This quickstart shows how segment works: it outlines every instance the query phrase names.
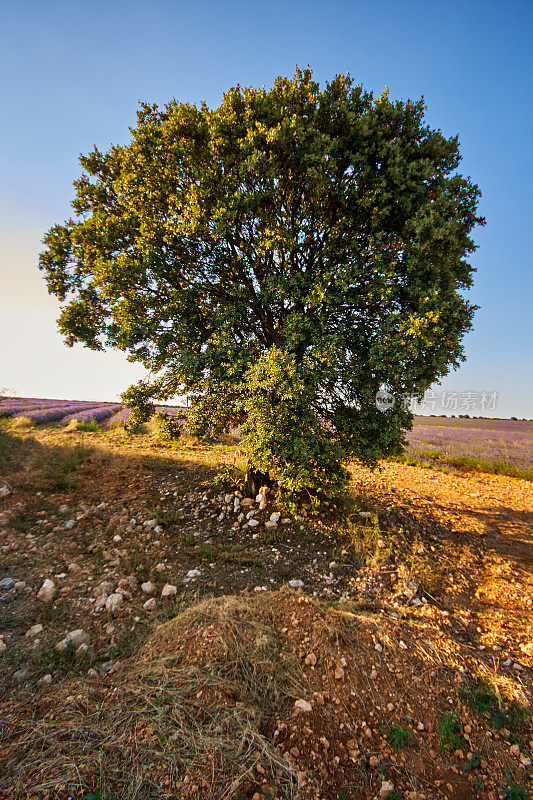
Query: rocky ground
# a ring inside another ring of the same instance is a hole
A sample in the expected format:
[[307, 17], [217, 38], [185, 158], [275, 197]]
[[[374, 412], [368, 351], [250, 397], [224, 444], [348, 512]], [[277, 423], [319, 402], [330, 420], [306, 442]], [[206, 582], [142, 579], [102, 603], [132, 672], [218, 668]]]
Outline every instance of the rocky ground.
[[[533, 736], [530, 718], [533, 665], [533, 491], [527, 481], [477, 473], [443, 473], [400, 464], [385, 464], [376, 472], [354, 467], [350, 492], [315, 516], [306, 502], [291, 511], [277, 506], [273, 494], [265, 489], [255, 498], [243, 498], [238, 473], [240, 454], [235, 444], [165, 446], [148, 433], [142, 436], [14, 427], [1, 433], [0, 526], [0, 695], [0, 797], [95, 798], [173, 797], [282, 798], [483, 798], [517, 800], [530, 797]], [[180, 706], [179, 721], [169, 719], [168, 708]]]

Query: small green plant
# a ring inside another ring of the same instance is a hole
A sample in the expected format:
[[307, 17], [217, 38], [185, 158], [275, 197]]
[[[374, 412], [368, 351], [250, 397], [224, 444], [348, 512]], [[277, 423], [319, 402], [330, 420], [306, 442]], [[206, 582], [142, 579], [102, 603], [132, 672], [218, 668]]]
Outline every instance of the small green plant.
[[461, 733], [461, 727], [457, 716], [453, 710], [451, 712], [444, 714], [439, 723], [439, 746], [442, 751], [453, 751], [459, 748], [463, 741]]
[[165, 526], [172, 525], [180, 523], [181, 519], [181, 513], [171, 510], [157, 510], [156, 517], [158, 524]]
[[506, 728], [515, 733], [520, 725], [528, 717], [528, 712], [515, 701], [511, 701], [506, 707], [501, 697], [492, 684], [484, 680], [473, 684], [469, 687], [460, 689], [459, 694], [461, 700], [486, 720], [490, 726], [497, 729]]
[[114, 797], [106, 791], [105, 787], [102, 789], [97, 788], [90, 792], [85, 796], [84, 800], [114, 800]]
[[392, 724], [388, 732], [387, 737], [388, 741], [398, 750], [402, 747], [407, 747], [413, 744], [412, 733], [409, 728], [403, 728], [394, 724]]
[[529, 796], [527, 791], [519, 785], [513, 782], [512, 775], [509, 770], [506, 770], [507, 784], [503, 789], [501, 793], [502, 800], [528, 800]]
[[476, 772], [480, 768], [481, 762], [481, 755], [478, 751], [474, 751], [470, 759], [466, 763], [463, 768], [466, 772]]
[[49, 452], [44, 468], [45, 488], [49, 490], [71, 490], [75, 484], [75, 472], [90, 454], [91, 450], [80, 444], [67, 448], [54, 448]]
[[100, 432], [100, 427], [98, 422], [93, 417], [87, 422], [81, 420], [78, 424], [78, 430], [84, 432]]

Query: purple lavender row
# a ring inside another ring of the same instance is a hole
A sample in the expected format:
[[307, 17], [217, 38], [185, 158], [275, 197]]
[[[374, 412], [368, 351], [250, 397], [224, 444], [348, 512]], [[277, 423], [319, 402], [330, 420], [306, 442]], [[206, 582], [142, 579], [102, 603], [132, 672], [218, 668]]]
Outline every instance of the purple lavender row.
[[68, 422], [73, 419], [76, 419], [81, 422], [89, 422], [92, 420], [99, 423], [110, 417], [121, 408], [120, 404], [103, 404], [69, 414], [63, 418], [63, 422]]
[[116, 425], [120, 425], [125, 423], [129, 417], [131, 412], [129, 408], [124, 407], [116, 413], [105, 421], [104, 428], [106, 431], [112, 428]]
[[59, 407], [54, 407], [46, 409], [30, 411], [23, 414], [25, 416], [31, 419], [37, 424], [44, 424], [61, 420], [70, 413], [71, 414], [77, 411], [81, 412], [87, 410], [87, 403], [82, 404], [72, 404], [68, 406]]
[[[114, 427], [114, 426], [124, 424], [129, 418], [131, 411], [128, 407], [124, 407], [106, 421], [104, 428], [108, 430]], [[170, 416], [178, 416], [183, 411], [183, 407], [165, 406], [156, 406], [155, 409], [156, 412], [164, 413]]]

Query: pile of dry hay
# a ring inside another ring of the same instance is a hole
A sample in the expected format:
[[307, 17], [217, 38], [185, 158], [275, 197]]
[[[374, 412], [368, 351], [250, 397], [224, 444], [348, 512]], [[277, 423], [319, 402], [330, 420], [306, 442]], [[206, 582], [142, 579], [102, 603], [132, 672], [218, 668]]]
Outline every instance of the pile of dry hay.
[[41, 719], [15, 725], [0, 761], [4, 760], [0, 787], [14, 796], [31, 796], [52, 788], [75, 796], [97, 786], [106, 788], [115, 800], [186, 795], [189, 790], [221, 799], [232, 798], [257, 765], [263, 765], [265, 778], [286, 797], [292, 796], [295, 785], [294, 770], [267, 739], [278, 710], [305, 694], [303, 676], [298, 658], [288, 650], [273, 626], [277, 594], [259, 598], [223, 597], [203, 601], [158, 628], [134, 661], [102, 684], [94, 681], [71, 683], [46, 697], [46, 706], [40, 708]]

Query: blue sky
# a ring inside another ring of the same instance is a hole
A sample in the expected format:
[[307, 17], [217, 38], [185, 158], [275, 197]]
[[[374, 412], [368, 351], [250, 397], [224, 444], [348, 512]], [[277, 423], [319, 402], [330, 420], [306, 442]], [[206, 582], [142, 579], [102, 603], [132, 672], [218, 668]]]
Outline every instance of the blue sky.
[[65, 348], [56, 330], [57, 302], [48, 296], [36, 264], [43, 234], [50, 225], [69, 216], [73, 181], [79, 174], [78, 156], [96, 144], [101, 148], [127, 140], [139, 99], [163, 104], [171, 98], [217, 105], [225, 89], [236, 84], [269, 85], [278, 74], [293, 74], [296, 65], [311, 67], [320, 82], [345, 71], [377, 93], [388, 85], [391, 98], [426, 97], [428, 122], [448, 135], [460, 134], [463, 157], [461, 171], [471, 176], [484, 192], [480, 209], [488, 224], [474, 235], [480, 247], [473, 259], [478, 271], [470, 298], [481, 307], [466, 343], [467, 362], [443, 382], [446, 389], [475, 393], [498, 392], [498, 406], [488, 415], [533, 417], [533, 276], [530, 238], [533, 225], [532, 114], [531, 96], [533, 23], [533, 4], [519, 1], [436, 0], [384, 2], [289, 0], [282, 2], [172, 2], [163, 0], [74, 2], [6, 0], [1, 4], [0, 59], [2, 114], [0, 137], [0, 385], [23, 395], [111, 400], [144, 372], [119, 353], [94, 354], [79, 347]]

